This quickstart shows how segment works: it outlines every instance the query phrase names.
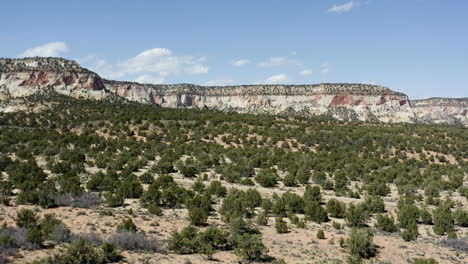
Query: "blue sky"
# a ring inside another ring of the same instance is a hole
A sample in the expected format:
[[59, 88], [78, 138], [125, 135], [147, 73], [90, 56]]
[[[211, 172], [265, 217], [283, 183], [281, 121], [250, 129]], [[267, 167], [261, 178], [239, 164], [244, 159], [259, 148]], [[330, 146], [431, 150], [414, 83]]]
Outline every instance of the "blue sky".
[[408, 94], [413, 99], [437, 96], [446, 97], [468, 97], [468, 0], [329, 0], [289, 1], [269, 0], [203, 1], [26, 1], [20, 0], [2, 2], [0, 57], [43, 56], [59, 56], [75, 60], [106, 78], [154, 83], [192, 83], [210, 85], [227, 85], [261, 83], [273, 83], [304, 84], [326, 82], [350, 82], [380, 84]]

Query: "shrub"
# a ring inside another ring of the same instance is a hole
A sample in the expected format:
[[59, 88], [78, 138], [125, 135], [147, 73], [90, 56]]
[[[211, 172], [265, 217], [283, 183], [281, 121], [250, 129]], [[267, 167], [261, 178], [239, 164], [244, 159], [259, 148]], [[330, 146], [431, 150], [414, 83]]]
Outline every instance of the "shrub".
[[438, 263], [435, 259], [431, 258], [415, 258], [413, 259], [414, 263], [415, 264], [438, 264]]
[[136, 233], [138, 229], [131, 218], [127, 218], [129, 219], [124, 219], [121, 223], [117, 225], [117, 231], [120, 232], [129, 232]]
[[27, 209], [21, 209], [17, 214], [16, 219], [15, 217], [15, 222], [18, 227], [25, 228], [29, 229], [37, 226], [38, 224], [38, 220], [39, 218], [36, 213], [31, 210]]
[[104, 263], [109, 262], [109, 263], [118, 262], [122, 257], [117, 250], [116, 246], [112, 243], [107, 242], [101, 245], [102, 256], [102, 260]]
[[268, 224], [268, 214], [267, 216], [266, 212], [265, 212], [258, 214], [256, 221], [257, 224], [263, 226], [269, 225]]
[[41, 263], [48, 264], [65, 264], [86, 263], [99, 264], [104, 263], [102, 258], [97, 250], [93, 246], [86, 244], [86, 240], [79, 238], [74, 242], [67, 247], [65, 251], [60, 254], [49, 257], [45, 259], [41, 259], [33, 262], [33, 264], [37, 264]]
[[154, 181], [154, 177], [150, 172], [146, 172], [142, 174], [139, 178], [140, 181], [145, 184], [152, 184]]
[[100, 194], [89, 192], [83, 192], [77, 195], [67, 194], [62, 194], [56, 197], [56, 201], [57, 205], [62, 206], [69, 206], [77, 208], [92, 208], [97, 206], [101, 204], [101, 199], [99, 195]]
[[155, 215], [160, 216], [164, 213], [163, 212], [162, 208], [157, 205], [153, 203], [152, 203], [148, 205], [148, 211], [149, 213]]
[[250, 234], [242, 234], [237, 240], [237, 244], [235, 248], [235, 254], [245, 260], [250, 261], [257, 261], [261, 260], [266, 257], [268, 250], [264, 244], [263, 245], [262, 239], [260, 235]]
[[414, 203], [414, 198], [411, 196], [407, 196], [402, 198], [398, 201], [398, 203], [397, 218], [400, 226], [404, 228], [405, 228], [410, 224], [413, 222], [417, 222], [419, 218], [419, 209]]
[[457, 208], [454, 212], [453, 214], [455, 222], [458, 226], [464, 227], [468, 227], [468, 213], [467, 211], [462, 209], [463, 208]]
[[263, 187], [272, 187], [276, 185], [278, 180], [278, 175], [277, 175], [275, 170], [273, 169], [262, 169], [262, 170], [258, 172], [258, 173], [255, 177], [255, 181], [261, 185]]
[[363, 204], [361, 203], [357, 205], [351, 203], [348, 207], [345, 218], [350, 226], [355, 227], [364, 226], [369, 217], [369, 215]]
[[463, 239], [443, 239], [441, 242], [441, 244], [447, 247], [467, 253], [468, 251], [468, 242]]
[[412, 204], [406, 204], [398, 208], [397, 215], [398, 221], [400, 226], [404, 228], [408, 227], [408, 225], [412, 223], [417, 221], [419, 218], [419, 209], [416, 205]]
[[114, 234], [110, 237], [109, 242], [113, 244], [118, 248], [124, 250], [142, 250], [146, 251], [159, 252], [161, 249], [161, 244], [158, 240], [154, 238], [150, 238], [146, 236], [142, 233], [137, 233], [125, 231], [121, 231], [123, 232], [118, 232]]
[[210, 195], [214, 195], [219, 197], [223, 197], [226, 196], [227, 190], [220, 181], [214, 180], [215, 181], [211, 181], [210, 184], [206, 190], [206, 192], [210, 194]]
[[277, 232], [277, 233], [281, 234], [283, 233], [287, 233], [288, 231], [288, 226], [286, 222], [280, 217], [277, 217], [275, 220], [275, 228]]
[[425, 208], [424, 208], [420, 210], [420, 219], [422, 224], [426, 224], [431, 225], [433, 224], [432, 216], [430, 212]]
[[413, 222], [409, 224], [402, 234], [402, 237], [405, 241], [409, 242], [410, 241], [416, 240], [419, 235], [418, 228], [416, 222]]
[[113, 207], [118, 207], [123, 205], [124, 203], [124, 197], [119, 193], [117, 193], [107, 192], [103, 195], [105, 199], [108, 206]]
[[342, 227], [340, 223], [333, 221], [332, 224], [333, 228], [334, 228], [338, 230], [340, 230]]
[[44, 240], [44, 236], [40, 229], [37, 227], [32, 227], [34, 228], [30, 228], [28, 231], [27, 237], [28, 241], [36, 245], [40, 246]]
[[367, 211], [372, 214], [377, 213], [383, 213], [385, 210], [385, 205], [383, 199], [379, 196], [374, 196], [367, 196], [363, 203]]
[[289, 173], [283, 178], [283, 182], [285, 186], [289, 187], [293, 187], [297, 186], [297, 182], [296, 177], [294, 174]]
[[325, 235], [323, 230], [321, 229], [318, 230], [316, 235], [317, 239], [325, 239]]
[[135, 180], [125, 180], [121, 182], [119, 187], [117, 189], [116, 193], [120, 196], [124, 198], [140, 198], [143, 192], [143, 188], [141, 184], [138, 180], [134, 179]]
[[187, 226], [180, 232], [174, 231], [171, 235], [167, 242], [167, 248], [172, 251], [178, 254], [189, 254], [196, 253], [197, 249], [197, 245], [195, 239], [198, 232], [191, 226]]
[[203, 195], [204, 196], [198, 195], [195, 196], [195, 197], [188, 202], [188, 206], [189, 216], [191, 223], [195, 225], [202, 225], [206, 224], [210, 211], [212, 210], [211, 203], [209, 196]]
[[366, 229], [360, 229], [352, 228], [350, 236], [347, 240], [346, 243], [350, 253], [352, 256], [356, 256], [362, 258], [368, 258], [374, 256], [376, 252], [376, 247], [373, 243], [373, 235], [370, 230]]
[[326, 204], [328, 214], [332, 217], [338, 218], [342, 218], [345, 216], [346, 212], [346, 207], [345, 203], [341, 202], [336, 199], [332, 198], [327, 202], [327, 206]]
[[309, 219], [317, 223], [320, 223], [325, 222], [329, 220], [327, 214], [325, 210], [320, 204], [320, 203], [316, 201], [311, 201], [313, 202], [306, 202], [304, 213]]
[[435, 234], [440, 235], [446, 234], [445, 233], [453, 230], [454, 222], [450, 209], [448, 206], [442, 204], [434, 210], [433, 215], [434, 224], [433, 229]]
[[380, 214], [378, 215], [377, 216], [377, 221], [375, 225], [378, 228], [383, 231], [392, 233], [397, 231], [397, 227], [396, 227], [394, 218], [391, 216], [384, 214]]

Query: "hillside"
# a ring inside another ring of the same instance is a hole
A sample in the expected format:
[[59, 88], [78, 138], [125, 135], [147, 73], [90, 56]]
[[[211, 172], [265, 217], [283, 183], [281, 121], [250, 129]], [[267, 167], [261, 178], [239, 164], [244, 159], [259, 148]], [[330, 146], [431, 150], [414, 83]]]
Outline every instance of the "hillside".
[[260, 114], [244, 114], [206, 109], [167, 108], [115, 98], [99, 100], [78, 99], [50, 92], [8, 100], [23, 106], [22, 110], [0, 114], [0, 221], [5, 223], [0, 229], [0, 262], [25, 263], [67, 263], [78, 256], [87, 258], [90, 263], [118, 262], [127, 263], [360, 263], [414, 263], [415, 259], [434, 259], [438, 264], [464, 263], [468, 257], [467, 227], [468, 223], [468, 144], [465, 127], [417, 124], [384, 124], [337, 121], [322, 117], [284, 117]]
[[[101, 99], [116, 95], [132, 101], [174, 108], [204, 108], [216, 110], [258, 114], [276, 114], [292, 116], [321, 116], [350, 121], [357, 120], [370, 122], [409, 123], [439, 123], [468, 125], [468, 105], [455, 99], [431, 100], [418, 100], [413, 104], [406, 95], [381, 86], [360, 84], [346, 84], [328, 83], [313, 85], [251, 85], [218, 87], [214, 86], [201, 86], [189, 84], [155, 85], [116, 81], [103, 80], [95, 73], [81, 67], [75, 62], [58, 58], [36, 58], [19, 59], [0, 59], [0, 99], [8, 99], [22, 97], [38, 93], [52, 91], [77, 98], [88, 98]], [[11, 111], [14, 107], [3, 104], [0, 109]]]

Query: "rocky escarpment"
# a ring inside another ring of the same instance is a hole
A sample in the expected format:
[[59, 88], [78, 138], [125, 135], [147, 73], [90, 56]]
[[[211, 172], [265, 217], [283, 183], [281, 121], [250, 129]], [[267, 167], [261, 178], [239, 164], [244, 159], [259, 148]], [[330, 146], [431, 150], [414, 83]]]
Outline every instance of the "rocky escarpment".
[[331, 117], [341, 120], [352, 120], [394, 122], [460, 123], [468, 126], [466, 100], [439, 99], [421, 100], [411, 102], [406, 95], [381, 86], [360, 84], [341, 84], [327, 83], [312, 85], [254, 85], [232, 86], [201, 86], [189, 84], [154, 85], [129, 82], [103, 80], [95, 73], [79, 66], [76, 62], [58, 58], [27, 58], [23, 59], [0, 59], [0, 99], [24, 97], [38, 92], [53, 91], [70, 96], [100, 99], [115, 95], [134, 101], [168, 107], [204, 108], [245, 113], [255, 113], [301, 115], [305, 116], [320, 115]]
[[165, 107], [186, 107], [215, 109], [225, 111], [234, 111], [244, 113], [290, 114], [311, 115], [325, 115], [342, 120], [356, 119], [365, 121], [370, 119], [388, 122], [409, 122], [413, 116], [410, 110], [410, 103], [406, 95], [381, 86], [358, 84], [330, 84], [304, 85], [254, 85], [232, 86], [211, 86], [207, 87], [188, 84], [162, 85], [145, 85], [129, 82], [104, 81], [106, 88], [117, 95], [139, 102], [156, 104]]
[[468, 125], [468, 98], [428, 98], [430, 99], [414, 100], [412, 101], [412, 105], [413, 111], [418, 120], [422, 122], [429, 123], [442, 123], [457, 124]]
[[49, 90], [53, 90], [59, 93], [76, 97], [97, 98], [102, 98], [106, 96], [105, 88], [102, 80], [97, 74], [82, 67], [77, 62], [59, 58], [48, 58], [34, 57], [36, 58], [16, 59], [0, 59], [0, 99], [22, 97]]

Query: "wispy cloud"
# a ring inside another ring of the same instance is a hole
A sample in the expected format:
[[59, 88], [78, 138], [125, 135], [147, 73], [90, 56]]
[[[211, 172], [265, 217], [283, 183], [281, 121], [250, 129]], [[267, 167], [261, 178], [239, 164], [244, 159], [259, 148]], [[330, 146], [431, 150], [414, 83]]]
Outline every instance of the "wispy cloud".
[[[296, 60], [294, 59], [290, 56], [284, 56], [282, 57], [271, 57], [268, 59], [259, 63], [258, 66], [261, 67], [272, 67], [290, 65], [300, 65], [300, 63]], [[295, 55], [295, 51], [292, 55], [293, 56]]]
[[239, 59], [237, 60], [233, 60], [231, 63], [231, 65], [238, 67], [246, 65], [250, 63], [250, 60], [246, 59]]
[[286, 74], [282, 73], [281, 74], [273, 75], [269, 77], [265, 80], [259, 83], [266, 84], [278, 84], [285, 83], [289, 81], [289, 78]]
[[106, 61], [93, 56], [84, 59], [86, 66], [106, 78], [117, 79], [133, 79], [138, 82], [151, 83], [165, 83], [170, 76], [187, 74], [190, 75], [205, 74], [209, 72], [209, 67], [201, 63], [206, 61], [206, 57], [196, 57], [188, 55], [181, 56], [175, 55], [170, 49], [164, 48], [153, 48], [142, 52], [135, 56], [116, 64], [109, 63]]
[[204, 83], [203, 84], [203, 85], [208, 86], [220, 86], [233, 85], [235, 82], [232, 80], [210, 80], [212, 81], [208, 81]]
[[356, 6], [353, 0], [349, 2], [345, 3], [341, 5], [336, 5], [336, 4], [332, 6], [332, 7], [327, 10], [328, 13], [335, 13], [340, 14], [345, 13], [350, 11]]
[[300, 75], [305, 76], [311, 75], [313, 74], [313, 70], [311, 69], [305, 69], [299, 72]]
[[321, 71], [321, 74], [328, 74], [330, 70], [330, 66], [331, 67], [329, 63], [327, 62], [323, 63], [320, 67]]
[[65, 42], [51, 42], [46, 44], [28, 49], [22, 53], [17, 57], [33, 57], [37, 56], [42, 57], [57, 57], [64, 53], [68, 52], [68, 48]]

